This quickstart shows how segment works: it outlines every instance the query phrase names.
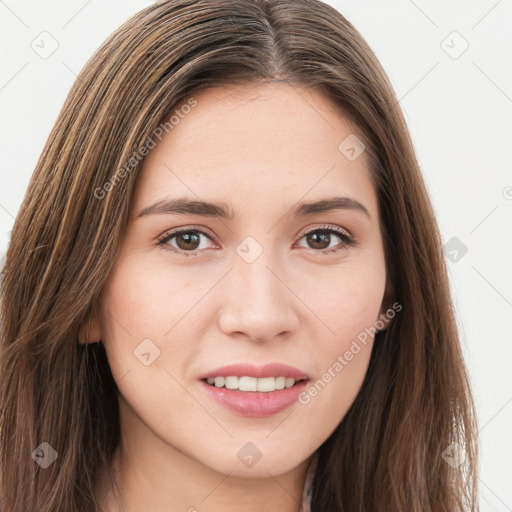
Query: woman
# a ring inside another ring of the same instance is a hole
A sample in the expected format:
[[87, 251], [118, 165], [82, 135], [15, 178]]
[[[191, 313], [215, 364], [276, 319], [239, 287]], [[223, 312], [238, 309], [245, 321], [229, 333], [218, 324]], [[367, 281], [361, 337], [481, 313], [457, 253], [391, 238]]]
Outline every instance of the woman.
[[142, 10], [111, 35], [82, 70], [65, 103], [39, 161], [13, 229], [2, 280], [2, 299], [0, 456], [2, 511], [271, 511], [477, 511], [475, 413], [456, 328], [438, 228], [404, 119], [389, 81], [369, 46], [343, 15], [317, 0], [168, 0]]

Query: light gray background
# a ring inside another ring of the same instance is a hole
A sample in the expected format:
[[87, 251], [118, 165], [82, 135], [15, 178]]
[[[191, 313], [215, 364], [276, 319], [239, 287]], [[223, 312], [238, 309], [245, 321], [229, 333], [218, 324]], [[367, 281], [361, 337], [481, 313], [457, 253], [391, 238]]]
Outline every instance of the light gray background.
[[[403, 0], [383, 1], [332, 0], [327, 2], [344, 14], [369, 42], [389, 75], [405, 114], [436, 211], [444, 239], [453, 293], [467, 361], [477, 402], [482, 453], [480, 480], [482, 511], [512, 511], [512, 444], [510, 435], [512, 423], [512, 339], [508, 322], [512, 317], [512, 159], [511, 155], [512, 89], [512, 0], [450, 1]], [[0, 0], [0, 113], [1, 117], [0, 148], [0, 253], [5, 253], [11, 228], [40, 152], [77, 73], [104, 39], [127, 18], [152, 2], [141, 0], [62, 0], [56, 1]], [[461, 244], [468, 248], [464, 255]]]

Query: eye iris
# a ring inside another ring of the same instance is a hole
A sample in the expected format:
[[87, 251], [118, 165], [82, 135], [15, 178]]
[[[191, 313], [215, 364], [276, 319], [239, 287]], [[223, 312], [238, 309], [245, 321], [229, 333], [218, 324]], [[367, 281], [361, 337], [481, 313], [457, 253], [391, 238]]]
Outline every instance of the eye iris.
[[[310, 233], [307, 237], [308, 243], [313, 244], [313, 248], [320, 249], [324, 249], [329, 246], [330, 240], [330, 233], [325, 231], [317, 231], [313, 233]], [[321, 247], [315, 247], [315, 244], [317, 244], [320, 243]], [[321, 238], [321, 241], [319, 243], [318, 238]], [[326, 244], [324, 243], [327, 242]]]
[[[178, 245], [180, 249], [196, 249], [199, 244], [199, 240], [200, 236], [197, 234], [190, 234], [194, 232], [183, 232], [176, 235], [177, 246]], [[185, 240], [185, 243], [180, 243], [180, 240]], [[191, 247], [190, 244], [194, 245], [196, 246]]]

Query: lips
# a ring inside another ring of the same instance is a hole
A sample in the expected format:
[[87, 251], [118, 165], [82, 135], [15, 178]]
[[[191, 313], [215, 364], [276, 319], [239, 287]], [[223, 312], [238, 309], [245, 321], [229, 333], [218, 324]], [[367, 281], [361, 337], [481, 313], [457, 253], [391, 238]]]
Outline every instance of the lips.
[[[201, 386], [203, 390], [210, 398], [236, 415], [248, 417], [266, 417], [283, 411], [298, 401], [298, 397], [304, 390], [309, 379], [307, 374], [295, 367], [279, 363], [271, 363], [261, 366], [256, 366], [244, 363], [224, 366], [212, 370], [200, 376]], [[229, 389], [223, 386], [219, 387], [211, 384], [212, 380], [217, 384], [222, 384], [237, 380], [245, 390], [235, 389]], [[290, 385], [281, 387], [283, 379]], [[265, 392], [257, 391], [262, 384]], [[256, 381], [256, 389], [254, 389], [254, 381]], [[281, 385], [277, 386], [278, 379]], [[244, 381], [253, 381], [248, 384]]]
[[200, 382], [203, 392], [215, 402], [238, 416], [250, 417], [254, 418], [259, 417], [267, 417], [278, 413], [294, 405], [298, 401], [299, 395], [305, 390], [308, 380], [304, 380], [298, 382], [290, 388], [268, 392], [248, 392], [223, 388], [217, 388], [205, 382]]
[[233, 376], [244, 377], [244, 376], [257, 378], [274, 377], [281, 377], [292, 378], [296, 381], [309, 379], [309, 375], [295, 367], [276, 362], [267, 364], [262, 366], [257, 366], [246, 363], [228, 365], [214, 369], [200, 376], [199, 380], [207, 380], [208, 378]]

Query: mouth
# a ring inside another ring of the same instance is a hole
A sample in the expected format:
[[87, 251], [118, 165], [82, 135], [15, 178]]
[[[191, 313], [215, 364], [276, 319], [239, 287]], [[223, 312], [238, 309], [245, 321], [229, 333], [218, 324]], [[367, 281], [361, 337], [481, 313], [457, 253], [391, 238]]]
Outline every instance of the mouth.
[[309, 380], [308, 378], [296, 378], [282, 376], [258, 378], [249, 376], [218, 376], [200, 379], [213, 388], [222, 388], [235, 391], [254, 393], [269, 393], [294, 387]]
[[222, 376], [214, 377], [210, 376], [199, 379], [202, 388], [208, 397], [237, 416], [260, 418], [269, 417], [295, 405], [306, 388], [309, 379], [298, 376], [297, 380], [289, 377], [285, 378], [283, 388], [279, 389], [283, 384], [283, 376], [258, 378], [247, 376]]
[[246, 362], [241, 362], [220, 367], [198, 376], [203, 391], [213, 400], [236, 415], [248, 417], [267, 417], [280, 412], [294, 405], [307, 386], [310, 376], [299, 368], [278, 362], [272, 362], [262, 365], [256, 365]]

